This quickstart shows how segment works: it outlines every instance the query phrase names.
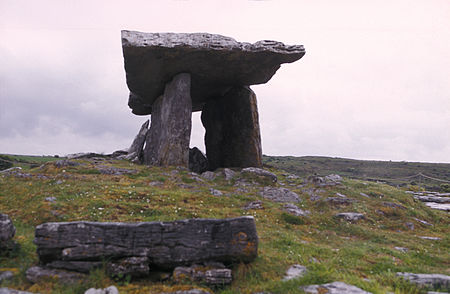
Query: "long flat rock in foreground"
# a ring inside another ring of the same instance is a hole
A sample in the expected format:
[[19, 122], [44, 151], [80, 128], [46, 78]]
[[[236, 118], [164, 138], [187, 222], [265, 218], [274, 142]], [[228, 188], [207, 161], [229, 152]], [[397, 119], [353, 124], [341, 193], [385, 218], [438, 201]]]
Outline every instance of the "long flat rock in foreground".
[[169, 222], [115, 223], [101, 222], [75, 222], [45, 223], [36, 227], [34, 242], [37, 246], [37, 253], [42, 264], [62, 264], [61, 268], [66, 268], [82, 262], [94, 263], [105, 260], [122, 260], [126, 258], [135, 258], [147, 260], [150, 267], [172, 268], [176, 266], [212, 261], [228, 263], [241, 261], [246, 262], [252, 261], [257, 255], [258, 240], [255, 223], [253, 217], [240, 217], [225, 219], [192, 219]]
[[153, 102], [163, 93], [165, 85], [178, 73], [190, 73], [192, 80], [191, 94], [194, 111], [200, 110], [204, 102], [212, 97], [221, 96], [232, 86], [246, 86], [265, 83], [270, 80], [282, 63], [290, 63], [302, 58], [306, 51], [302, 45], [289, 46], [280, 42], [263, 40], [253, 44], [238, 42], [232, 38], [214, 34], [202, 33], [147, 33], [123, 30], [122, 35], [122, 44], [127, 84], [130, 91], [129, 106], [133, 109], [133, 113], [141, 115], [150, 114]]

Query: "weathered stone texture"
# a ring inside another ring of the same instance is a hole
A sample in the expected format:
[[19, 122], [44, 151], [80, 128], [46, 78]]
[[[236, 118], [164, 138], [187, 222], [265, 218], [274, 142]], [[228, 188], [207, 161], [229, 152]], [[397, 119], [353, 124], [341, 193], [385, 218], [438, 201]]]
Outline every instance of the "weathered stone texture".
[[213, 100], [209, 100], [205, 105], [202, 112], [201, 119], [206, 131], [205, 137], [206, 153], [210, 171], [220, 167], [262, 167], [262, 151], [256, 97], [253, 91], [247, 87], [234, 87], [222, 97]]
[[127, 83], [130, 90], [129, 105], [135, 114], [142, 115], [153, 113], [153, 103], [163, 93], [165, 84], [177, 74], [188, 71], [192, 77], [192, 92], [193, 110], [197, 112], [210, 97], [221, 96], [232, 86], [241, 86], [266, 83], [280, 67], [280, 64], [293, 62], [301, 58], [305, 53], [304, 47], [300, 45], [289, 46], [279, 42], [266, 40], [257, 42], [255, 44], [241, 43], [231, 38], [219, 35], [203, 33], [184, 34], [168, 33], [147, 33], [123, 30], [122, 35], [122, 45]]
[[196, 147], [189, 149], [189, 170], [196, 173], [200, 174], [206, 171], [207, 171], [208, 166], [208, 162], [206, 156]]
[[98, 262], [105, 260], [110, 260], [107, 270], [114, 274], [130, 274], [134, 276], [142, 276], [153, 267], [172, 269], [177, 266], [196, 264], [204, 262], [215, 261], [227, 263], [243, 261], [250, 262], [257, 256], [258, 239], [254, 219], [249, 216], [229, 219], [194, 219], [171, 222], [116, 223], [79, 222], [45, 223], [36, 227], [35, 243], [37, 247], [37, 253], [42, 264], [55, 268], [66, 269], [82, 272], [86, 272], [90, 269], [98, 266]]
[[153, 111], [151, 119], [151, 125], [147, 135], [144, 153], [144, 162], [149, 165], [167, 166], [172, 165], [188, 167], [189, 157], [189, 146], [191, 130], [191, 115], [192, 105], [190, 93], [191, 81], [190, 74], [182, 73], [173, 77], [172, 81], [167, 84], [163, 95], [156, 100], [153, 106]]
[[148, 132], [149, 120], [147, 120], [141, 127], [138, 133], [132, 143], [130, 147], [126, 156], [125, 155], [126, 158], [131, 160], [136, 159], [140, 161], [144, 160], [143, 159], [143, 150], [146, 139], [146, 137]]

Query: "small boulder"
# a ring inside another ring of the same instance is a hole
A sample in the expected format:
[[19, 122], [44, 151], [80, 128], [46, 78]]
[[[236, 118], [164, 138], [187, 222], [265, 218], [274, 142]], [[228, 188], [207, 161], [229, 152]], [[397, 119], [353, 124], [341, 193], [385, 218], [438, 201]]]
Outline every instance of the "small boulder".
[[276, 183], [278, 179], [276, 175], [270, 172], [260, 168], [250, 167], [242, 169], [241, 174], [243, 175], [247, 175], [251, 177], [261, 178], [264, 179], [268, 180], [273, 183]]
[[215, 179], [216, 178], [216, 174], [214, 172], [210, 171], [205, 171], [207, 172], [203, 172], [201, 175], [201, 177], [207, 180], [211, 180], [211, 181]]
[[91, 288], [87, 290], [86, 290], [84, 294], [119, 294], [119, 293], [118, 289], [114, 286], [111, 286], [103, 289], [99, 289]]
[[311, 213], [310, 212], [305, 210], [303, 210], [299, 208], [295, 205], [291, 203], [288, 203], [284, 205], [284, 210], [290, 214], [297, 216], [306, 216]]
[[252, 210], [263, 209], [262, 201], [258, 200], [257, 201], [253, 201], [246, 204], [243, 208], [245, 210]]
[[410, 250], [408, 248], [404, 247], [394, 247], [394, 249], [400, 251], [404, 253], [406, 253]]
[[12, 279], [14, 275], [13, 274], [11, 271], [3, 271], [5, 272], [0, 272], [0, 284], [3, 281]]
[[371, 294], [371, 293], [363, 290], [355, 286], [346, 284], [347, 283], [339, 282], [332, 282], [334, 283], [330, 283], [319, 285], [312, 285], [301, 287], [301, 288], [305, 293], [316, 294], [324, 293], [331, 294]]
[[283, 279], [283, 281], [286, 281], [304, 276], [304, 275], [307, 271], [307, 268], [304, 266], [298, 264], [294, 264], [287, 270]]
[[237, 173], [232, 170], [228, 168], [224, 168], [223, 172], [224, 174], [225, 180], [229, 181], [233, 179], [236, 175], [236, 174]]
[[263, 188], [263, 189], [260, 193], [261, 196], [267, 199], [277, 202], [292, 202], [296, 203], [301, 201], [299, 195], [294, 192], [293, 192], [286, 188], [279, 188], [267, 186]]
[[405, 211], [406, 207], [400, 204], [395, 203], [391, 202], [383, 202], [382, 205], [386, 207], [394, 208], [403, 209], [404, 209]]
[[334, 216], [339, 219], [343, 219], [349, 222], [355, 222], [362, 219], [365, 219], [365, 217], [364, 215], [360, 213], [350, 212], [345, 212], [343, 213], [339, 213]]
[[211, 195], [216, 196], [223, 196], [223, 193], [221, 191], [211, 188], [210, 187], [210, 191]]
[[11, 247], [11, 240], [14, 236], [16, 231], [11, 219], [10, 219], [8, 215], [0, 213], [0, 249], [7, 249]]
[[196, 173], [200, 174], [208, 170], [208, 161], [205, 155], [196, 147], [189, 149], [189, 170]]

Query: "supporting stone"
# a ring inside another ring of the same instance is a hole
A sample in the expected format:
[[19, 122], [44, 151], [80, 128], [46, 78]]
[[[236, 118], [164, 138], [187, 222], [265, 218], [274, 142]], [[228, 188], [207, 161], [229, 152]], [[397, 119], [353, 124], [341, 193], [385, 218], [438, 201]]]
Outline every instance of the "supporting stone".
[[206, 153], [210, 171], [220, 167], [262, 167], [262, 151], [256, 97], [255, 93], [247, 86], [232, 87], [225, 95], [217, 99], [209, 100], [205, 105], [202, 112], [201, 119], [206, 131], [205, 137]]
[[152, 106], [151, 125], [146, 140], [146, 144], [144, 152], [144, 160], [145, 164], [150, 165], [167, 166], [172, 165], [188, 167], [189, 157], [189, 146], [191, 130], [191, 122], [192, 104], [190, 92], [191, 86], [191, 78], [189, 73], [180, 73], [173, 77], [172, 81], [166, 83], [164, 94], [157, 99]]

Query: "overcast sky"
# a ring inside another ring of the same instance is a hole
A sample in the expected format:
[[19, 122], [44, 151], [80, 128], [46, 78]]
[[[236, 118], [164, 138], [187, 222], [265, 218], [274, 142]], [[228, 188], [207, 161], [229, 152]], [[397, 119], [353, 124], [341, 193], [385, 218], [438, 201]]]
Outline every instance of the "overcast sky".
[[[0, 153], [29, 154], [64, 154], [84, 151], [109, 152], [128, 147], [146, 117], [132, 115], [127, 105], [128, 91], [125, 80], [120, 33], [122, 29], [150, 32], [208, 32], [232, 37], [239, 41], [254, 42], [265, 39], [305, 45], [306, 55], [297, 62], [283, 65], [267, 84], [251, 87], [257, 94], [264, 155], [316, 155], [362, 159], [450, 162], [450, 0], [322, 0], [216, 1], [212, 0], [110, 1], [82, 0], [66, 1], [0, 0]], [[194, 113], [191, 146], [204, 147], [203, 132], [198, 113]]]

